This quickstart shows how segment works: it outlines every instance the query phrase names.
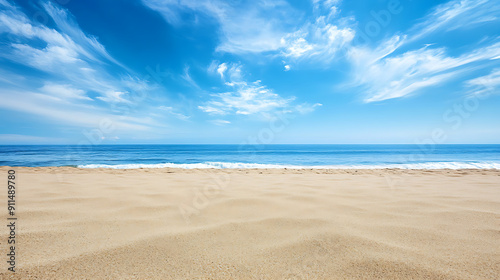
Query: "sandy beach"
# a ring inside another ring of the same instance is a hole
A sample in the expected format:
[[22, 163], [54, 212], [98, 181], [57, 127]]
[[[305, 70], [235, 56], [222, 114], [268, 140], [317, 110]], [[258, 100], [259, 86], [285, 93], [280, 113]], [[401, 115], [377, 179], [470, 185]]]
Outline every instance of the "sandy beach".
[[[16, 273], [7, 272], [6, 256], [8, 228], [1, 229], [2, 279], [301, 279], [497, 279], [500, 273], [500, 170], [316, 170], [250, 169], [228, 170], [139, 169], [132, 170], [82, 169], [67, 167], [16, 168], [17, 196], [17, 245]], [[5, 184], [0, 201], [2, 219], [7, 223], [7, 188]], [[0, 167], [6, 181], [8, 167]]]

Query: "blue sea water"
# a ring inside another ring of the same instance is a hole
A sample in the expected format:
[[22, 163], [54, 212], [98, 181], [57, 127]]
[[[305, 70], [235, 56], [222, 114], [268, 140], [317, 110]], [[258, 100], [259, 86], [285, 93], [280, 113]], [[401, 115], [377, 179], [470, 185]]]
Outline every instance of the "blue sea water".
[[71, 166], [83, 168], [155, 168], [168, 167], [191, 168], [371, 168], [434, 169], [441, 169], [445, 168], [454, 169], [470, 168], [477, 169], [500, 169], [500, 145], [437, 145], [433, 146], [401, 145], [264, 145], [260, 146], [224, 145], [110, 145], [78, 146], [42, 145], [10, 145], [0, 147], [0, 166], [27, 166], [31, 167], [46, 166]]

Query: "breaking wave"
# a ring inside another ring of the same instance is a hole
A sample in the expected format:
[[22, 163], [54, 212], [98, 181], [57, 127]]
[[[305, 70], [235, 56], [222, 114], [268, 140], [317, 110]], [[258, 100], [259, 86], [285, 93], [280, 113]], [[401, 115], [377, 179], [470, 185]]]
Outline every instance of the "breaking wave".
[[99, 164], [94, 164], [78, 165], [79, 168], [98, 168], [121, 169], [159, 168], [202, 169], [281, 169], [366, 169], [500, 169], [500, 163], [496, 162], [430, 162], [418, 163], [396, 164], [354, 165], [328, 165], [310, 166], [278, 164], [241, 163], [239, 162], [205, 162], [203, 163], [197, 163], [181, 164], [171, 163], [149, 164], [119, 164], [115, 165]]

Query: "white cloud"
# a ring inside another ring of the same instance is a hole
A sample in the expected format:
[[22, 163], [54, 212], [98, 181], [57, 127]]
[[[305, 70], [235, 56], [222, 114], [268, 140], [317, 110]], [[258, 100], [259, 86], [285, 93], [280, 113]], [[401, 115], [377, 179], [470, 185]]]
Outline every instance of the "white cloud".
[[224, 83], [229, 86], [233, 86], [241, 82], [243, 78], [242, 75], [241, 69], [242, 67], [240, 63], [229, 63], [223, 62], [225, 63], [221, 63], [216, 67], [210, 66], [209, 68], [209, 72], [211, 71], [211, 67], [213, 68], [212, 72], [216, 71], [219, 75], [222, 80], [227, 82]]
[[314, 49], [312, 45], [307, 42], [301, 35], [307, 35], [305, 34], [301, 34], [297, 32], [297, 33], [292, 34], [287, 36], [287, 38], [282, 38], [281, 42], [284, 46], [285, 52], [284, 50], [283, 55], [286, 57], [291, 57], [295, 58], [300, 57]]
[[289, 106], [290, 102], [294, 100], [294, 98], [285, 99], [264, 86], [259, 86], [245, 83], [236, 86], [235, 91], [216, 94], [213, 95], [216, 101], [208, 102], [208, 110], [202, 107], [201, 110], [214, 114], [223, 114], [233, 113], [243, 115], [247, 115], [272, 111], [279, 108], [284, 108]]
[[176, 111], [173, 107], [165, 106], [159, 106], [158, 109], [163, 111], [172, 116], [173, 116], [178, 119], [183, 120], [185, 121], [189, 119], [190, 117], [180, 113], [176, 112]]
[[291, 69], [290, 65], [285, 65], [284, 67], [285, 71], [289, 71]]
[[59, 54], [63, 56], [62, 60], [74, 62], [79, 57], [96, 61], [100, 61], [101, 58], [117, 63], [106, 51], [104, 47], [93, 37], [85, 35], [76, 22], [66, 11], [56, 6], [50, 2], [46, 2], [41, 4], [45, 10], [54, 21], [60, 31], [41, 25], [34, 23], [21, 11], [16, 7], [10, 6], [0, 12], [0, 21], [2, 27], [0, 32], [7, 32], [17, 36], [32, 39], [39, 39], [47, 43], [47, 48], [37, 50], [44, 51], [50, 54]]
[[470, 1], [466, 0], [452, 0], [435, 8], [417, 24], [408, 31], [406, 35], [396, 36], [381, 42], [378, 47], [372, 48], [365, 46], [349, 46], [348, 57], [351, 66], [354, 79], [353, 85], [358, 86], [365, 92], [365, 102], [374, 102], [411, 95], [433, 86], [437, 86], [456, 78], [467, 70], [476, 68], [478, 63], [484, 63], [496, 59], [500, 56], [500, 43], [496, 43], [457, 55], [451, 56], [447, 54], [447, 49], [430, 44], [414, 49], [411, 43], [424, 38], [432, 33], [447, 31], [460, 28], [470, 28], [477, 23], [497, 20], [500, 15], [500, 7], [489, 0]]
[[316, 103], [312, 105], [305, 103], [298, 105], [295, 108], [295, 110], [299, 112], [301, 114], [306, 114], [310, 113], [314, 111], [316, 107], [319, 107], [324, 106], [320, 103]]
[[12, 7], [12, 5], [6, 0], [0, 0], [0, 5], [8, 7]]
[[70, 85], [66, 84], [64, 85], [47, 82], [40, 90], [41, 91], [49, 95], [54, 96], [60, 98], [64, 100], [72, 99], [91, 100], [93, 100], [92, 99], [85, 95], [87, 94], [83, 90], [74, 88]]
[[256, 53], [261, 53], [265, 52], [278, 53], [287, 58], [315, 58], [314, 62], [327, 62], [332, 60], [338, 51], [353, 40], [355, 31], [348, 26], [346, 18], [338, 18], [339, 11], [338, 6], [340, 1], [335, 0], [313, 1], [313, 8], [316, 14], [320, 13], [324, 15], [315, 15], [311, 22], [302, 23], [302, 13], [293, 9], [286, 1], [269, 1], [265, 0], [249, 1], [193, 0], [168, 1], [152, 0], [143, 0], [144, 5], [158, 12], [171, 24], [176, 25], [187, 24], [181, 20], [179, 15], [184, 12], [192, 12], [204, 15], [216, 20], [220, 29], [220, 43], [216, 50], [231, 53], [242, 54], [251, 52]]
[[284, 36], [281, 40], [282, 48], [282, 56], [290, 58], [305, 58], [309, 60], [319, 61], [323, 63], [327, 63], [334, 59], [337, 53], [342, 49], [350, 44], [355, 35], [355, 31], [349, 27], [341, 27], [328, 22], [328, 18], [325, 16], [319, 16], [315, 21], [315, 22], [307, 24], [297, 31]]
[[243, 67], [239, 64], [231, 64], [228, 70], [227, 71], [229, 79], [234, 83], [237, 83], [242, 80], [242, 73], [241, 68]]
[[347, 49], [349, 49], [355, 36], [354, 25], [354, 20], [350, 17], [339, 17], [340, 12], [339, 5], [341, 1], [333, 0], [313, 0], [313, 16], [311, 20], [297, 27], [294, 32], [288, 33], [281, 38], [280, 55], [288, 60], [295, 62], [303, 61], [311, 63], [320, 64], [323, 66], [330, 63], [335, 59], [343, 57]]
[[462, 28], [470, 28], [475, 25], [481, 23], [494, 21], [498, 21], [500, 16], [500, 7], [497, 0], [453, 0], [446, 3], [439, 5], [429, 14], [423, 19], [421, 23], [416, 25], [410, 32], [416, 34], [410, 38], [412, 40], [416, 40], [437, 31], [447, 31]]
[[[229, 80], [224, 84], [230, 88], [227, 92], [211, 94], [212, 99], [203, 105], [197, 107], [202, 111], [214, 115], [227, 115], [231, 114], [242, 115], [247, 115], [264, 114], [278, 111], [292, 113], [292, 112], [307, 113], [312, 111], [321, 104], [309, 105], [305, 103], [300, 105], [293, 105], [292, 103], [295, 99], [295, 97], [284, 98], [277, 94], [266, 86], [261, 84], [261, 79], [250, 83], [243, 78], [240, 64], [230, 64], [225, 71]], [[224, 77], [221, 74], [221, 79]]]
[[214, 60], [213, 59], [207, 69], [207, 73], [212, 74], [216, 73], [216, 71], [220, 63], [218, 61]]
[[200, 89], [200, 87], [196, 82], [191, 76], [190, 73], [190, 68], [189, 66], [185, 66], [184, 70], [184, 74], [182, 76], [183, 79], [188, 82], [191, 86], [195, 88]]
[[[144, 81], [127, 75], [128, 70], [108, 54], [104, 47], [93, 37], [84, 33], [70, 14], [66, 11], [49, 2], [43, 2], [42, 6], [57, 26], [52, 28], [42, 25], [29, 19], [21, 10], [14, 6], [5, 6], [0, 11], [0, 33], [9, 33], [15, 43], [0, 45], [0, 55], [6, 59], [35, 68], [46, 73], [49, 79], [57, 80], [57, 83], [67, 85], [88, 92], [92, 91], [102, 95], [98, 98], [109, 102], [128, 102], [123, 94], [144, 85]], [[115, 65], [115, 71], [110, 72], [107, 65]], [[126, 76], [123, 78], [116, 77], [116, 72]]]
[[[340, 12], [339, 5], [341, 1], [333, 0], [313, 0], [314, 20], [305, 24], [294, 32], [289, 33], [281, 38], [281, 55], [290, 60], [303, 60], [322, 64], [329, 63], [335, 58], [342, 57], [344, 53], [351, 53], [360, 47], [354, 45], [355, 29], [355, 22], [353, 18], [339, 16]], [[460, 28], [470, 28], [476, 24], [500, 20], [500, 6], [493, 0], [452, 0], [435, 8], [416, 25], [408, 31], [408, 35], [395, 36], [391, 39], [398, 44], [390, 44], [383, 42], [385, 49], [377, 48], [372, 50], [383, 56], [387, 56], [401, 46], [422, 38], [434, 32], [441, 31], [447, 31]]]
[[[402, 53], [402, 54], [390, 56], [386, 55], [381, 55], [383, 51], [373, 51], [369, 49], [355, 49], [351, 54], [351, 58], [354, 64], [354, 72], [356, 83], [364, 88], [367, 93], [365, 100], [367, 102], [372, 102], [401, 97], [409, 95], [428, 87], [440, 84], [453, 78], [461, 73], [462, 68], [472, 63], [492, 59], [500, 54], [500, 42], [456, 57], [447, 56], [445, 48], [436, 48], [432, 49], [427, 47]], [[382, 47], [378, 50], [391, 49], [391, 47]], [[395, 42], [386, 44], [394, 46]]]
[[12, 44], [13, 50], [12, 55], [16, 58], [16, 62], [17, 61], [41, 70], [55, 70], [58, 64], [74, 64], [77, 62], [82, 62], [78, 57], [78, 53], [71, 49], [66, 48], [58, 46], [50, 45], [42, 49], [34, 48], [26, 44]]
[[500, 85], [500, 69], [494, 69], [490, 74], [485, 76], [469, 80], [466, 84], [469, 86], [480, 86], [489, 87], [496, 86]]
[[248, 115], [272, 111], [276, 109], [289, 107], [291, 102], [295, 99], [294, 97], [286, 99], [273, 92], [265, 86], [260, 85], [259, 81], [253, 83], [249, 83], [240, 80], [226, 84], [234, 90], [222, 93], [212, 94], [213, 99], [202, 106], [197, 107], [201, 110], [207, 113], [215, 115], [237, 114], [242, 115]]
[[219, 126], [223, 126], [231, 123], [230, 121], [219, 119], [215, 119], [217, 120], [211, 120], [210, 122], [214, 124]]
[[226, 63], [221, 63], [217, 68], [217, 74], [218, 72], [222, 79], [223, 77], [224, 79], [224, 73], [227, 69], [227, 67]]
[[166, 1], [156, 0], [143, 0], [144, 5], [160, 13], [168, 23], [175, 25], [186, 24], [181, 20], [179, 15], [184, 12], [189, 11], [204, 15], [216, 21], [220, 28], [220, 43], [216, 50], [233, 53], [262, 52], [277, 50], [280, 46], [280, 39], [286, 32], [286, 23], [290, 21], [290, 17], [293, 13], [287, 2], [282, 0], [272, 1], [263, 0], [251, 1], [195, 0]]
[[117, 131], [121, 130], [126, 131], [146, 130], [154, 123], [147, 119], [120, 115], [109, 113], [108, 110], [59, 99], [60, 98], [47, 98], [47, 95], [36, 92], [15, 90], [2, 90], [0, 93], [0, 108], [7, 110], [11, 110], [23, 112], [39, 116], [59, 124], [64, 124], [88, 128], [94, 128], [99, 126], [100, 122], [104, 119], [111, 120]]
[[[6, 5], [4, 0], [0, 5], [0, 33], [10, 40], [0, 45], [0, 57], [14, 63], [31, 67], [42, 73], [31, 76], [28, 71], [22, 72], [1, 70], [0, 87], [0, 107], [5, 110], [17, 111], [40, 117], [40, 122], [56, 126], [61, 125], [72, 128], [97, 128], [101, 120], [106, 119], [112, 120], [118, 131], [143, 131], [153, 127], [164, 127], [164, 125], [144, 116], [140, 111], [132, 112], [138, 105], [131, 102], [139, 100], [139, 92], [147, 92], [152, 89], [148, 82], [135, 76], [108, 54], [105, 48], [93, 37], [84, 33], [71, 15], [51, 2], [42, 2], [41, 6], [47, 12], [54, 24], [50, 27], [41, 24], [31, 19], [19, 8], [13, 4]], [[108, 103], [93, 102], [97, 99]]]
[[328, 9], [335, 8], [340, 4], [341, 0], [312, 0], [314, 7], [316, 10], [319, 9], [324, 8]]
[[129, 93], [127, 92], [125, 92], [119, 91], [110, 90], [102, 93], [104, 96], [100, 96], [96, 98], [103, 101], [111, 103], [115, 102], [119, 102], [130, 103], [130, 101], [123, 97]]
[[43, 6], [47, 12], [54, 21], [62, 34], [69, 37], [77, 46], [83, 55], [95, 61], [99, 62], [103, 60], [109, 61], [122, 67], [127, 68], [113, 58], [106, 50], [104, 46], [94, 37], [86, 34], [81, 30], [76, 21], [66, 10], [58, 7], [50, 2], [45, 2]]
[[215, 101], [211, 101], [208, 105], [204, 106], [198, 106], [198, 109], [202, 110], [204, 112], [211, 114], [219, 115], [223, 115], [227, 113], [226, 112], [222, 107], [226, 106], [223, 103]]
[[487, 95], [500, 92], [500, 69], [493, 69], [490, 74], [480, 77], [469, 80], [465, 84], [472, 89], [470, 92], [475, 95]]

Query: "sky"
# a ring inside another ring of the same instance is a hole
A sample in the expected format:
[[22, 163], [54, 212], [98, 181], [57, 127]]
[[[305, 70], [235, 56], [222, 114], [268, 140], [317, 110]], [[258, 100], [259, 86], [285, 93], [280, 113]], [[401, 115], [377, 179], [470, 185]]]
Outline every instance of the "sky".
[[120, 144], [357, 144], [407, 143], [411, 144], [500, 143], [500, 5], [497, 0], [373, 0], [229, 1], [211, 0], [96, 0], [18, 1], [0, 0], [0, 144], [64, 144], [81, 145]]

